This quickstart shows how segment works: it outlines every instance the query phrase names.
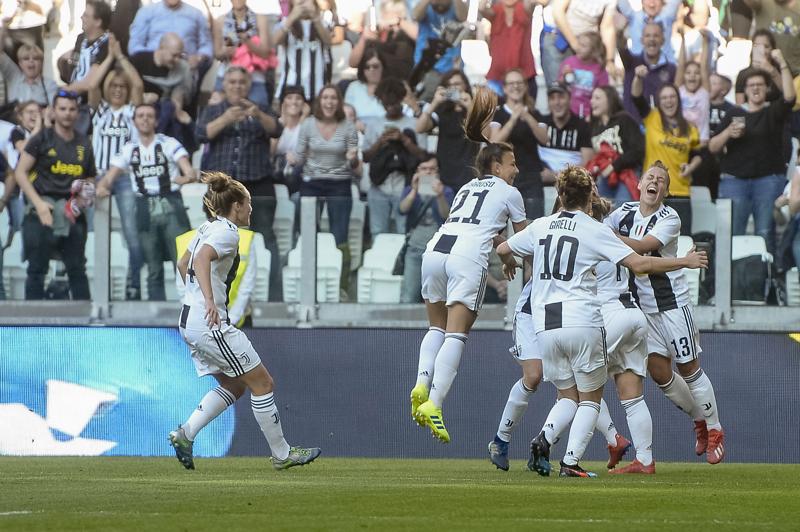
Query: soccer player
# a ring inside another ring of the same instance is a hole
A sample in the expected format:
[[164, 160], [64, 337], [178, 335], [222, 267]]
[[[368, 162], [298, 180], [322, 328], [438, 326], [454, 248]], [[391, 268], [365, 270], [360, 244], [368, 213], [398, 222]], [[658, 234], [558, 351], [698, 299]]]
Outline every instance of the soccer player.
[[497, 251], [504, 263], [507, 275], [513, 277], [516, 264], [512, 255], [533, 256], [534, 289], [532, 293], [532, 307], [537, 340], [542, 353], [544, 377], [555, 384], [562, 396], [569, 397], [578, 404], [569, 436], [566, 454], [561, 462], [560, 476], [585, 477], [597, 476], [581, 468], [579, 462], [592, 435], [598, 417], [604, 385], [607, 379], [606, 367], [607, 361], [606, 340], [600, 302], [596, 296], [597, 285], [594, 269], [600, 261], [608, 261], [628, 267], [638, 273], [663, 272], [685, 267], [701, 267], [708, 264], [705, 254], [693, 252], [681, 259], [642, 257], [620, 241], [608, 227], [590, 217], [594, 185], [592, 177], [585, 169], [568, 165], [558, 176], [556, 184], [563, 210], [550, 216], [537, 219], [524, 230], [498, 246]]
[[[518, 172], [512, 146], [504, 143], [489, 143], [484, 134], [497, 104], [496, 96], [489, 90], [479, 88], [476, 92], [473, 106], [465, 121], [465, 132], [471, 141], [488, 143], [478, 153], [475, 165], [481, 175], [463, 186], [457, 194], [447, 220], [430, 240], [423, 256], [421, 271], [422, 281], [421, 295], [425, 301], [430, 327], [421, 343], [416, 386], [411, 391], [412, 416], [419, 425], [429, 427], [434, 437], [445, 443], [451, 441], [442, 417], [442, 405], [455, 378], [468, 335], [481, 306], [486, 286], [489, 251], [502, 239], [499, 235], [511, 220], [514, 231], [519, 231], [525, 227], [525, 212], [521, 194], [512, 184]], [[513, 256], [506, 259], [514, 263]]]
[[[688, 284], [682, 271], [635, 276], [635, 282], [631, 286], [634, 297], [645, 314], [648, 324], [648, 370], [652, 378], [671, 401], [694, 420], [696, 436], [696, 455], [706, 453], [708, 463], [717, 464], [724, 459], [724, 433], [720, 421], [714, 390], [711, 382], [700, 366], [699, 332], [694, 323]], [[627, 202], [610, 214], [607, 222], [620, 236], [622, 240], [638, 253], [662, 257], [675, 257], [682, 222], [675, 210], [662, 204], [669, 191], [670, 176], [666, 167], [658, 160], [643, 173], [639, 184], [640, 202]], [[677, 374], [672, 368], [673, 358], [677, 366]]]
[[181, 335], [190, 348], [192, 358], [199, 376], [212, 375], [220, 384], [204, 396], [196, 410], [169, 437], [179, 461], [188, 469], [194, 469], [192, 446], [198, 432], [237, 400], [247, 388], [251, 391], [251, 408], [271, 450], [273, 467], [279, 470], [312, 462], [322, 453], [319, 448], [290, 447], [284, 437], [273, 393], [273, 379], [245, 334], [231, 323], [227, 306], [230, 288], [239, 263], [239, 234], [236, 227], [249, 225], [252, 210], [250, 194], [241, 183], [222, 173], [208, 173], [203, 180], [210, 187], [204, 202], [215, 218], [201, 225], [179, 262], [178, 269], [187, 286], [179, 323]]

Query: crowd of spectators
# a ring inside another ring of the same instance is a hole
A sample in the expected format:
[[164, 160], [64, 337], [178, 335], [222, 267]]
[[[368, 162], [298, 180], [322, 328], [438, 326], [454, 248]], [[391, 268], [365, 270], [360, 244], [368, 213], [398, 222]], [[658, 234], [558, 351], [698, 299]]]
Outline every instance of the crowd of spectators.
[[[636, 183], [642, 167], [661, 159], [671, 175], [669, 204], [680, 212], [684, 234], [692, 233], [691, 186], [707, 186], [713, 197], [732, 199], [734, 235], [746, 233], [750, 216], [771, 253], [786, 247], [790, 259], [800, 264], [800, 219], [791, 181], [792, 138], [800, 137], [796, 89], [800, 84], [800, 0], [480, 0], [473, 11], [465, 0], [291, 0], [225, 0], [230, 9], [215, 18], [206, 2], [179, 1], [87, 0], [74, 46], [58, 60], [55, 80], [44, 66], [45, 31], [55, 32], [50, 0], [4, 1], [0, 31], [0, 112], [3, 152], [0, 165], [7, 175], [0, 210], [8, 208], [11, 228], [21, 230], [28, 270], [27, 299], [45, 298], [43, 282], [52, 257], [65, 263], [72, 299], [89, 299], [84, 248], [91, 221], [95, 180], [99, 195], [114, 194], [130, 259], [126, 297], [141, 298], [140, 271], [147, 264], [149, 299], [164, 299], [163, 260], [175, 260], [174, 237], [188, 229], [180, 186], [198, 179], [199, 171], [223, 171], [244, 184], [253, 196], [252, 227], [271, 254], [269, 299], [282, 300], [282, 258], [275, 230], [276, 184], [285, 185], [293, 198], [315, 195], [326, 208], [329, 228], [342, 255], [341, 297], [354, 299], [350, 284], [352, 202], [366, 201], [368, 222], [363, 237], [366, 245], [380, 233], [409, 233], [401, 300], [411, 302], [419, 299], [419, 259], [426, 240], [446, 218], [454, 193], [469, 180], [477, 146], [464, 138], [462, 127], [475, 83], [486, 84], [502, 98], [486, 136], [513, 144], [519, 174], [516, 180], [530, 219], [544, 214], [544, 189], [567, 164], [585, 165], [596, 177], [600, 193], [617, 203], [637, 199]], [[461, 51], [463, 39], [488, 41], [489, 66], [481, 72]], [[778, 241], [774, 209], [789, 209], [784, 241]], [[499, 300], [506, 295], [498, 274], [489, 283]], [[200, 168], [191, 168], [192, 154], [200, 150]]]

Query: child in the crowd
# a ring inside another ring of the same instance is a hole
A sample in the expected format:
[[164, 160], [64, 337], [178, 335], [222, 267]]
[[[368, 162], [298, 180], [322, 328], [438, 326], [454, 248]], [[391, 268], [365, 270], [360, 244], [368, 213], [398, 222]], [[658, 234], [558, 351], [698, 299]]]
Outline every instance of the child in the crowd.
[[708, 66], [709, 40], [714, 37], [705, 29], [699, 31], [703, 37], [701, 58], [699, 62], [686, 60], [685, 42], [683, 28], [679, 28], [678, 32], [681, 37], [681, 42], [678, 65], [676, 73], [675, 84], [679, 89], [684, 118], [698, 128], [701, 144], [705, 145], [708, 141], [710, 135], [709, 131], [710, 109], [710, 75]]
[[597, 87], [608, 85], [609, 78], [604, 66], [606, 51], [599, 33], [592, 31], [582, 33], [578, 37], [578, 48], [575, 55], [567, 58], [562, 62], [559, 72], [559, 80], [564, 81], [570, 87], [571, 101], [570, 106], [572, 113], [582, 118], [590, 116], [590, 104], [592, 91]]

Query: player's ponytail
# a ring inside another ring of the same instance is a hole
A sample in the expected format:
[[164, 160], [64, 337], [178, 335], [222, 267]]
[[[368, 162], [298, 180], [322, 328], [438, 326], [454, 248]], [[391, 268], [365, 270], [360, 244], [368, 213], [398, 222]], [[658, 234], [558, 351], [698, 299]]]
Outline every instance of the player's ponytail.
[[498, 102], [496, 94], [491, 90], [484, 87], [478, 87], [475, 91], [472, 105], [465, 119], [464, 126], [465, 135], [470, 140], [477, 143], [485, 143], [476, 157], [475, 166], [480, 176], [492, 174], [491, 165], [496, 162], [500, 163], [504, 153], [513, 151], [513, 147], [506, 143], [491, 143], [484, 133], [494, 115]]
[[219, 216], [224, 216], [230, 213], [233, 204], [237, 202], [241, 203], [247, 198], [248, 193], [243, 184], [233, 179], [223, 172], [207, 172], [202, 174], [202, 182], [208, 184], [208, 190], [203, 199], [204, 204], [209, 213], [214, 217]]
[[598, 221], [602, 222], [611, 211], [611, 205], [610, 201], [605, 198], [601, 197], [596, 194], [593, 194], [592, 199], [592, 217]]
[[556, 180], [556, 188], [564, 210], [570, 211], [584, 209], [593, 194], [594, 184], [591, 174], [585, 169], [580, 166], [569, 165], [558, 173]]

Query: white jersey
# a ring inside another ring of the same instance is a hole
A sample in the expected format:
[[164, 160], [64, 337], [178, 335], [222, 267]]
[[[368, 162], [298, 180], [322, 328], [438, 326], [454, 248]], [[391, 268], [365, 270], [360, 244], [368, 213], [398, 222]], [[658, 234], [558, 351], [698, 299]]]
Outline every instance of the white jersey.
[[[624, 236], [641, 241], [647, 234], [654, 237], [663, 245], [658, 251], [648, 254], [656, 257], [677, 258], [678, 238], [680, 234], [681, 221], [676, 211], [671, 207], [663, 206], [655, 213], [646, 217], [640, 212], [639, 202], [627, 202], [611, 213], [605, 222], [614, 230]], [[630, 283], [630, 290], [644, 313], [656, 313], [674, 309], [688, 305], [690, 301], [688, 284], [682, 270], [667, 273], [649, 274], [633, 276], [634, 281]]]
[[531, 278], [524, 286], [517, 301], [515, 310], [515, 314], [524, 313], [528, 314], [532, 314], [531, 303], [531, 294], [533, 282], [533, 275]]
[[191, 309], [188, 313], [186, 328], [207, 328], [204, 316], [206, 312], [204, 296], [197, 280], [195, 271], [193, 266], [195, 255], [204, 245], [209, 245], [216, 251], [218, 258], [211, 262], [211, 282], [214, 302], [221, 319], [224, 323], [228, 318], [228, 299], [230, 287], [235, 277], [239, 264], [239, 234], [236, 225], [224, 218], [218, 217], [202, 224], [186, 250], [191, 253], [184, 282], [186, 286], [183, 303]]
[[126, 104], [115, 110], [103, 99], [92, 115], [92, 143], [96, 167], [100, 176], [110, 168], [112, 157], [120, 152], [125, 143], [138, 141], [138, 133], [133, 122], [135, 108], [134, 104]]
[[536, 284], [531, 296], [532, 307], [536, 332], [568, 327], [602, 327], [601, 303], [597, 297], [597, 282], [594, 269], [599, 262], [606, 261], [616, 264], [634, 252], [618, 239], [608, 227], [580, 211], [562, 212], [535, 220], [523, 231], [510, 238], [507, 242], [513, 252], [519, 255], [534, 257], [533, 277]]
[[[615, 265], [609, 262], [600, 262], [595, 269], [597, 275], [598, 291], [597, 296], [602, 304], [622, 298], [628, 302], [631, 298], [629, 282], [630, 282], [630, 270], [626, 267], [620, 264]], [[609, 217], [603, 222], [613, 230], [614, 228], [609, 221]]]
[[525, 221], [525, 212], [522, 198], [518, 190], [496, 176], [487, 176], [482, 179], [474, 179], [462, 187], [456, 195], [448, 218], [427, 244], [426, 252], [437, 251], [470, 259], [486, 268], [488, 264], [488, 256], [492, 249], [492, 239], [505, 229], [509, 219], [514, 223]]
[[143, 145], [141, 141], [125, 143], [120, 152], [111, 158], [111, 165], [129, 173], [133, 189], [140, 195], [151, 196], [157, 196], [178, 191], [180, 187], [174, 181], [180, 174], [177, 162], [184, 157], [189, 157], [188, 153], [178, 140], [162, 134], [156, 134], [153, 141], [147, 146]]

